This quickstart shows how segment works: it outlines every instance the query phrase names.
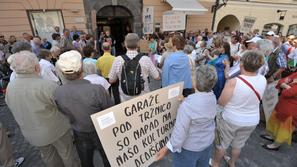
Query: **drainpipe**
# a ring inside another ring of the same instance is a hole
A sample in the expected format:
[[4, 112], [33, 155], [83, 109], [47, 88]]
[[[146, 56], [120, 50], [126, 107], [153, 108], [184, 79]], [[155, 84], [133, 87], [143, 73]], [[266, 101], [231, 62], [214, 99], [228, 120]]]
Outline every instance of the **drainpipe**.
[[218, 8], [219, 4], [219, 1], [221, 0], [216, 0], [215, 5], [212, 6], [213, 17], [212, 22], [212, 27], [211, 28], [212, 32], [214, 32], [214, 28], [215, 20]]

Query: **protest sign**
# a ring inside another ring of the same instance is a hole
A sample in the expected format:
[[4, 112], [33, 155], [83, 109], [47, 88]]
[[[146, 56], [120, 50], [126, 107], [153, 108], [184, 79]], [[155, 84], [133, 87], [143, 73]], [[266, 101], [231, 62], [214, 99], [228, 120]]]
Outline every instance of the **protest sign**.
[[147, 167], [155, 161], [157, 152], [163, 147], [165, 146], [168, 141], [175, 122], [177, 110], [180, 103], [178, 100], [182, 93], [183, 87], [183, 83], [179, 83], [146, 94], [135, 98], [95, 114], [91, 115], [92, 120], [109, 161], [112, 167]]
[[269, 84], [268, 84], [265, 91], [263, 96], [262, 101], [264, 112], [266, 122], [268, 122], [268, 121], [270, 117], [272, 112], [273, 112], [276, 105], [278, 101], [278, 89], [275, 88], [277, 81], [274, 82]]
[[168, 12], [164, 12], [163, 15], [163, 31], [172, 31], [185, 30], [186, 20], [186, 15], [184, 13]]
[[150, 51], [149, 44], [147, 40], [141, 39], [139, 42], [139, 46], [141, 54], [142, 53], [149, 53]]
[[153, 34], [154, 30], [154, 7], [152, 6], [145, 6], [143, 9], [143, 33], [146, 34]]
[[244, 18], [243, 25], [241, 28], [241, 31], [244, 32], [250, 32], [252, 30], [252, 26], [253, 27], [256, 20], [256, 18], [255, 17], [251, 17], [247, 16]]

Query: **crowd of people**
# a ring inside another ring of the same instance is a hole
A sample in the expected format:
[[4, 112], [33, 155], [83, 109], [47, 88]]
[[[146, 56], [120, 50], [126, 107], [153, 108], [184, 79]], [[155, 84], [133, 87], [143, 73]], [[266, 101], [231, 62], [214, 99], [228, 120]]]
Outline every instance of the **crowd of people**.
[[[24, 33], [22, 39], [18, 40], [12, 35], [7, 42], [2, 34], [0, 37], [0, 47], [1, 75], [3, 80], [5, 75], [9, 83], [6, 89], [2, 84], [6, 102], [21, 130], [26, 140], [40, 151], [42, 159], [48, 167], [93, 167], [93, 155], [95, 150], [99, 150], [105, 167], [110, 166], [100, 141], [91, 120], [90, 115], [151, 91], [149, 85], [151, 80], [161, 80], [161, 88], [183, 81], [185, 86], [182, 93], [184, 98], [178, 109], [176, 121], [170, 140], [156, 155], [156, 160], [161, 160], [170, 150], [173, 154], [173, 167], [207, 167], [209, 164], [214, 167], [219, 167], [221, 160], [225, 159], [230, 167], [234, 167], [242, 149], [248, 139], [259, 123], [261, 103], [267, 84], [278, 82], [277, 87], [280, 91], [279, 100], [267, 124], [267, 133], [260, 136], [273, 142], [262, 146], [266, 149], [277, 151], [283, 143], [291, 144], [292, 135], [297, 125], [297, 75], [296, 71], [297, 53], [297, 38], [293, 35], [286, 37], [281, 37], [270, 31], [261, 36], [257, 30], [250, 33], [244, 34], [237, 31], [220, 33], [212, 33], [206, 29], [202, 32], [184, 34], [179, 32], [160, 33], [144, 36], [142, 40], [147, 40], [149, 52], [144, 54], [139, 45], [140, 37], [134, 33], [128, 33], [123, 44], [126, 50], [126, 54], [116, 56], [115, 41], [108, 30], [97, 41], [92, 35], [86, 34], [73, 28], [72, 30], [64, 29], [61, 34], [59, 27], [55, 27], [55, 31], [52, 35], [52, 41]], [[4, 127], [0, 123], [0, 163], [7, 167], [20, 165], [25, 158], [21, 157], [15, 160], [12, 155], [12, 149]], [[230, 157], [226, 150], [232, 146]]]

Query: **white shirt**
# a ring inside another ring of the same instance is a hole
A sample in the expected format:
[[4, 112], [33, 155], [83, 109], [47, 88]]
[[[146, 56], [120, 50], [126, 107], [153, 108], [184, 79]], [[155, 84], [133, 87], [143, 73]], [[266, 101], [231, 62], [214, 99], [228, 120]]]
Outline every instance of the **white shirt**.
[[292, 51], [291, 52], [288, 56], [290, 59], [297, 60], [297, 49], [295, 49]]
[[59, 78], [56, 76], [55, 71], [56, 71], [55, 66], [48, 61], [44, 59], [41, 59], [39, 62], [39, 63], [41, 70], [40, 74], [42, 78], [47, 80], [51, 80], [55, 82], [59, 82]]
[[[259, 112], [259, 106], [260, 102], [256, 94], [248, 85], [238, 78], [236, 78], [236, 84], [234, 90], [233, 95], [230, 100], [226, 105], [224, 108], [223, 115], [223, 119], [235, 125], [240, 126], [254, 126], [258, 124], [260, 119]], [[261, 75], [253, 76], [249, 76], [241, 75], [241, 77], [248, 81], [254, 88], [259, 94], [262, 99], [266, 86], [266, 81], [265, 77]]]
[[236, 43], [236, 44], [231, 43], [230, 46], [231, 56], [235, 55], [236, 54], [240, 51], [241, 48], [240, 43]]
[[96, 74], [89, 74], [91, 75], [87, 75], [87, 76], [83, 78], [89, 81], [93, 84], [101, 85], [102, 86], [107, 90], [109, 89], [110, 85], [108, 81], [104, 78]]

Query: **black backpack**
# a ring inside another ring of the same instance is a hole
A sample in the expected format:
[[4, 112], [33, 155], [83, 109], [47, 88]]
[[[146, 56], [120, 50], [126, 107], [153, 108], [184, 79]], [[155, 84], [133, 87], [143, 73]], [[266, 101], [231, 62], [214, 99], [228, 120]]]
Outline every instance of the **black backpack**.
[[124, 94], [131, 96], [139, 95], [144, 88], [144, 81], [142, 77], [141, 71], [141, 67], [139, 63], [139, 61], [143, 55], [142, 54], [138, 54], [137, 56], [132, 59], [130, 59], [127, 55], [123, 55], [121, 56], [124, 60], [125, 61], [123, 67], [122, 65], [121, 82], [121, 87]]

